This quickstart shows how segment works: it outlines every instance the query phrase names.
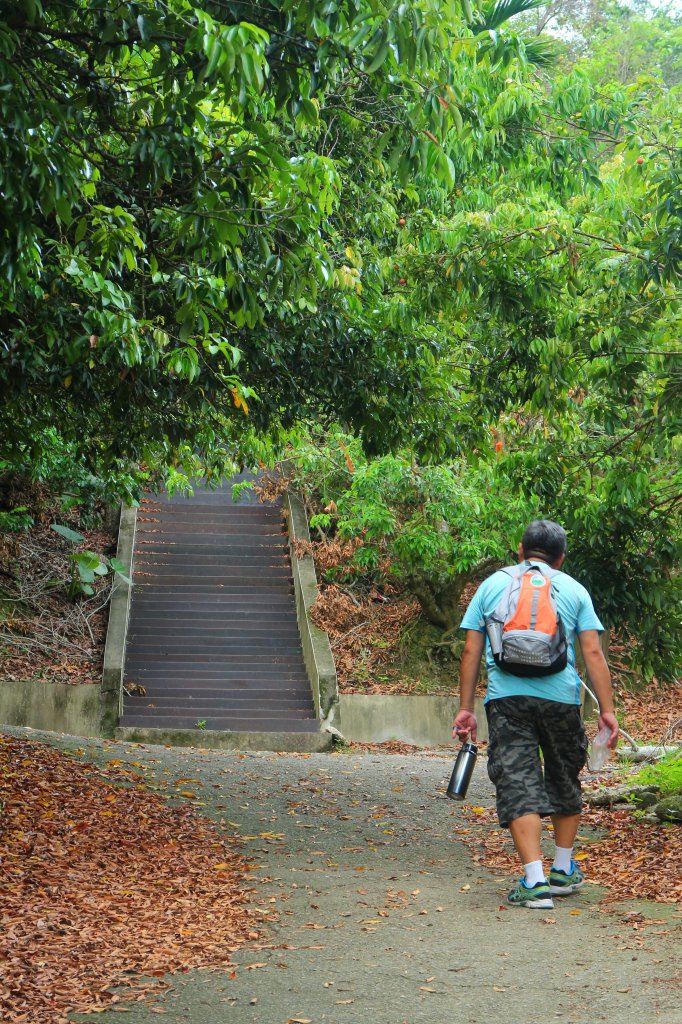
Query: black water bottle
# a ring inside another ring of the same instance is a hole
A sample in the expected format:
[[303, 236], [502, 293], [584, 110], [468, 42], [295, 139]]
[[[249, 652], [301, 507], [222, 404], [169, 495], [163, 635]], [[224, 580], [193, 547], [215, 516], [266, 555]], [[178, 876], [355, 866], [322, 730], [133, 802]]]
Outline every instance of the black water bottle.
[[477, 745], [471, 742], [464, 742], [457, 756], [453, 771], [447, 789], [446, 794], [449, 798], [461, 801], [465, 799], [476, 761], [477, 753]]

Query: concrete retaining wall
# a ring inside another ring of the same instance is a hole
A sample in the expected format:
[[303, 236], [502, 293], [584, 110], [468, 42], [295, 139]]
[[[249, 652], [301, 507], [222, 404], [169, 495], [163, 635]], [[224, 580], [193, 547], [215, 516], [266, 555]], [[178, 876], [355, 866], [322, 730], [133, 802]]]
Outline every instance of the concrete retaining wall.
[[[406, 695], [402, 696], [345, 694], [341, 693], [340, 698], [341, 731], [345, 739], [360, 742], [382, 742], [397, 740], [419, 746], [433, 746], [452, 742], [452, 724], [458, 709], [458, 701], [455, 697], [426, 695], [422, 696]], [[487, 724], [482, 700], [478, 699], [475, 708], [478, 724], [478, 740], [487, 740]]]
[[35, 681], [0, 681], [0, 722], [4, 724], [82, 736], [97, 736], [100, 732], [100, 691], [97, 685], [73, 685]]
[[288, 524], [297, 615], [306, 669], [311, 683], [316, 710], [319, 718], [326, 724], [339, 728], [338, 715], [339, 698], [336, 670], [328, 635], [313, 623], [310, 616], [310, 610], [317, 597], [317, 581], [312, 555], [299, 556], [295, 551], [295, 541], [311, 542], [304, 506], [299, 498], [287, 492], [284, 503], [284, 509]]

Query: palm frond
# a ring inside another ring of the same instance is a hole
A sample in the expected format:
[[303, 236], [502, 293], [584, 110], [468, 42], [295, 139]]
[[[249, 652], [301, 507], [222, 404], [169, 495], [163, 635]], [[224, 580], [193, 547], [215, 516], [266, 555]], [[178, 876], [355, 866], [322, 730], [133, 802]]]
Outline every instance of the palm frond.
[[478, 31], [482, 32], [496, 29], [515, 16], [546, 5], [549, 0], [495, 0], [484, 4], [478, 13], [479, 21], [475, 26]]
[[556, 66], [559, 60], [562, 50], [561, 46], [554, 40], [546, 37], [530, 38], [523, 36], [522, 39], [526, 57], [530, 64], [540, 67], [548, 68]]

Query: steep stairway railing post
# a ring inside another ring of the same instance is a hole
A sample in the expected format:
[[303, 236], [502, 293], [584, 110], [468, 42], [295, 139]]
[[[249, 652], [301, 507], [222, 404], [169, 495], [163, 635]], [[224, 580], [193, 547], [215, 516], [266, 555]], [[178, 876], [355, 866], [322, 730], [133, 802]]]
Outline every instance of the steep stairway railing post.
[[297, 617], [306, 669], [310, 681], [317, 713], [323, 725], [339, 729], [339, 698], [337, 673], [328, 635], [312, 621], [310, 613], [318, 594], [316, 574], [312, 554], [298, 554], [296, 541], [310, 543], [310, 536], [304, 504], [297, 495], [287, 491], [284, 498], [284, 510], [288, 527]]
[[[100, 733], [104, 736], [113, 736], [122, 712], [123, 700], [123, 682], [126, 644], [131, 602], [131, 584], [115, 574], [112, 586], [100, 694]], [[126, 577], [132, 581], [134, 551], [138, 508], [122, 506], [120, 513], [117, 552], [117, 558], [124, 564]]]

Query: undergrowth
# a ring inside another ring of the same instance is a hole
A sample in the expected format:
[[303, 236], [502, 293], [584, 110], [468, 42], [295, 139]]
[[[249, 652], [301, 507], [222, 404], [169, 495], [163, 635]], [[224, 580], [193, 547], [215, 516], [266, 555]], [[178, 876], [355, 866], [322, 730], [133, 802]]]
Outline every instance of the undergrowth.
[[658, 764], [646, 767], [637, 774], [637, 782], [646, 785], [655, 785], [663, 795], [671, 795], [682, 792], [682, 748], [672, 752], [662, 759]]

